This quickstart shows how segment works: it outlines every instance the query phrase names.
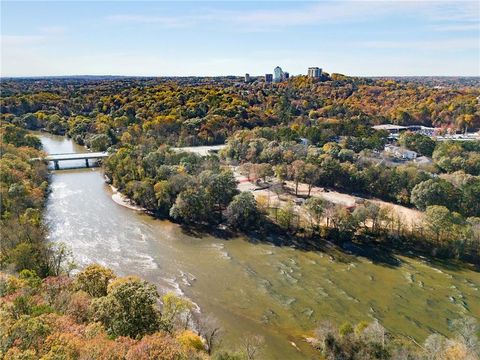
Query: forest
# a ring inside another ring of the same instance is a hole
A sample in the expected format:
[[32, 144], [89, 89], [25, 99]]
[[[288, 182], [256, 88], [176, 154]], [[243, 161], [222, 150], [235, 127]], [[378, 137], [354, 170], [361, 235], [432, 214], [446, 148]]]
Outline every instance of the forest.
[[150, 141], [157, 145], [164, 144], [181, 146], [222, 143], [237, 130], [282, 125], [292, 128], [316, 145], [322, 145], [336, 136], [360, 136], [369, 130], [369, 126], [388, 122], [403, 125], [413, 124], [458, 129], [478, 129], [480, 125], [478, 98], [480, 91], [476, 86], [435, 87], [422, 84], [382, 79], [353, 78], [338, 74], [333, 74], [321, 82], [299, 75], [279, 84], [267, 85], [259, 81], [247, 85], [237, 78], [168, 78], [58, 79], [52, 78], [42, 79], [4, 80], [1, 85], [1, 113], [4, 120], [31, 129], [45, 128], [49, 132], [68, 135], [80, 143], [86, 143], [95, 148], [103, 148], [119, 143], [141, 144]]
[[[472, 131], [480, 129], [479, 88], [469, 82], [437, 83], [389, 79], [355, 78], [333, 73], [320, 81], [298, 76], [278, 84], [244, 83], [238, 78], [89, 78], [5, 79], [1, 84], [1, 137], [0, 160], [1, 230], [0, 261], [0, 322], [0, 357], [7, 359], [97, 358], [102, 359], [256, 359], [262, 346], [261, 338], [245, 338], [240, 349], [226, 352], [218, 346], [220, 328], [216, 324], [194, 314], [191, 302], [171, 294], [160, 295], [153, 285], [135, 277], [118, 278], [111, 270], [94, 264], [73, 275], [71, 255], [65, 245], [48, 243], [43, 210], [50, 186], [46, 163], [30, 159], [44, 157], [39, 140], [28, 131], [40, 130], [69, 137], [95, 151], [110, 152], [102, 167], [109, 182], [154, 217], [171, 219], [190, 229], [231, 234], [242, 233], [260, 240], [275, 234], [277, 241], [311, 250], [329, 242], [342, 250], [352, 245], [388, 252], [461, 260], [478, 266], [480, 256], [480, 146], [478, 142], [436, 141], [427, 136], [406, 132], [399, 137], [399, 144], [431, 159], [428, 164], [403, 163], [392, 166], [374, 159], [390, 140], [386, 132], [373, 130], [370, 126], [385, 123], [434, 126], [446, 131]], [[478, 352], [477, 323], [468, 317], [452, 325], [452, 340], [435, 334], [419, 347], [388, 333], [378, 322], [341, 325], [323, 322], [311, 338], [312, 346], [326, 359], [350, 359], [431, 358], [433, 352], [443, 359], [474, 358]], [[249, 191], [239, 191], [238, 173], [262, 189], [279, 183], [283, 193], [291, 183], [290, 195], [305, 201], [281, 204]], [[367, 200], [351, 208], [335, 204], [310, 194], [315, 187], [361, 196]], [[418, 227], [409, 227], [405, 220], [375, 203], [377, 199], [420, 211], [424, 219]], [[176, 147], [225, 143], [221, 153], [203, 157]], [[299, 187], [306, 187], [309, 194], [300, 196]]]

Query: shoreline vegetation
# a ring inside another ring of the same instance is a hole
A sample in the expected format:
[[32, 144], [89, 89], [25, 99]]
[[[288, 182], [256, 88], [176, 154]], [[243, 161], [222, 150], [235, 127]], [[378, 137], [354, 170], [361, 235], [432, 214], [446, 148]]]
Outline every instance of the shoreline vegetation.
[[[0, 335], [0, 355], [6, 358], [37, 358], [41, 351], [44, 356], [81, 356], [102, 344], [118, 358], [150, 358], [145, 349], [155, 349], [156, 358], [206, 359], [213, 353], [219, 327], [200, 333], [202, 318], [193, 323], [188, 300], [165, 294], [158, 308], [159, 296], [153, 285], [132, 277], [116, 279], [111, 270], [92, 264], [74, 278], [68, 276], [72, 267], [71, 256], [65, 246], [47, 243], [42, 211], [48, 190], [48, 178], [45, 164], [28, 160], [39, 156], [40, 142], [25, 131], [43, 128], [50, 133], [66, 135], [91, 149], [112, 152], [102, 165], [112, 190], [112, 200], [133, 209], [145, 211], [158, 218], [170, 218], [192, 232], [211, 232], [226, 238], [242, 232], [253, 241], [267, 241], [279, 246], [294, 246], [302, 250], [327, 251], [332, 248], [346, 254], [366, 257], [382, 265], [395, 267], [400, 264], [396, 254], [421, 257], [448, 267], [475, 266], [478, 272], [480, 249], [480, 151], [478, 143], [433, 142], [409, 133], [400, 141], [434, 160], [431, 164], [390, 166], [368, 160], [387, 143], [388, 133], [371, 130], [370, 126], [387, 120], [399, 124], [420, 124], [457, 128], [479, 128], [480, 114], [475, 102], [480, 93], [475, 87], [433, 88], [421, 83], [351, 78], [333, 73], [321, 81], [313, 81], [300, 76], [278, 85], [248, 84], [236, 85], [229, 79], [210, 82], [199, 80], [132, 80], [126, 84], [120, 79], [93, 82], [79, 79], [24, 81], [9, 80], [2, 84], [2, 158], [2, 225], [1, 268], [14, 275], [1, 275], [0, 307], [8, 330]], [[322, 323], [311, 342], [323, 357], [352, 359], [429, 358], [434, 348], [439, 359], [474, 358], [479, 354], [476, 320], [467, 318], [456, 322], [456, 338], [449, 339], [436, 335], [421, 346], [401, 341], [377, 323], [336, 326]], [[309, 193], [314, 186], [370, 197], [420, 209], [425, 216], [419, 225], [410, 230], [400, 217], [367, 199], [348, 208]], [[216, 352], [215, 359], [253, 359], [264, 341], [256, 336], [243, 340], [243, 348], [237, 353]], [[163, 145], [188, 146], [224, 143], [228, 145], [219, 155], [200, 156]], [[237, 175], [230, 166], [239, 166], [239, 174], [258, 186], [270, 189], [275, 196], [254, 195], [255, 191], [239, 191]], [[122, 312], [129, 313], [137, 296], [147, 306], [132, 318], [118, 317]], [[307, 186], [308, 196], [299, 196], [298, 185]], [[30, 326], [35, 330], [27, 334], [18, 331]], [[400, 100], [393, 104], [390, 99], [394, 93]], [[285, 182], [295, 185], [288, 191]], [[54, 303], [64, 297], [64, 304]]]

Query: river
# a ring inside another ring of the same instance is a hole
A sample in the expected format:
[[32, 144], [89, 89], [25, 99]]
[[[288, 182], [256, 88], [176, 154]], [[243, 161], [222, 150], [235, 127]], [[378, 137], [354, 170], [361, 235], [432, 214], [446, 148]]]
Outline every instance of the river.
[[[206, 236], [198, 237], [187, 234], [177, 225], [167, 221], [156, 220], [146, 214], [120, 206], [112, 200], [112, 190], [105, 182], [100, 168], [53, 171], [51, 179], [51, 192], [47, 202], [46, 217], [50, 227], [50, 240], [65, 242], [71, 248], [79, 268], [93, 262], [105, 265], [122, 275], [138, 275], [156, 284], [161, 292], [174, 291], [190, 298], [204, 314], [211, 314], [218, 319], [224, 331], [224, 344], [226, 348], [235, 348], [244, 334], [260, 334], [267, 340], [262, 359], [307, 359], [313, 356], [310, 347], [302, 341], [302, 336], [311, 333], [321, 319], [330, 319], [340, 324], [344, 321], [357, 322], [376, 318], [391, 331], [401, 334], [408, 334], [422, 342], [433, 330], [448, 335], [448, 321], [466, 314], [480, 318], [480, 274], [471, 270], [440, 267], [419, 259], [399, 257], [400, 266], [371, 263], [368, 259], [339, 254], [335, 259], [326, 254], [264, 244], [255, 244], [243, 238], [227, 240]], [[87, 151], [64, 137], [40, 134], [45, 151], [51, 153], [80, 152]], [[59, 164], [63, 168], [83, 165], [81, 161]]]

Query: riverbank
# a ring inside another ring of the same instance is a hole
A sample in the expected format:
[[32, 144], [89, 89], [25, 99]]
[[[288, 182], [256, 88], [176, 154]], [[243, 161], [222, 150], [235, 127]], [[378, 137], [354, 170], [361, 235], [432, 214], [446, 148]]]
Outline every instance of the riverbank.
[[119, 190], [111, 185], [110, 184], [110, 188], [112, 192], [111, 198], [117, 204], [132, 210], [138, 211], [142, 211], [146, 212], [147, 210], [144, 208], [133, 203], [129, 198], [118, 191]]

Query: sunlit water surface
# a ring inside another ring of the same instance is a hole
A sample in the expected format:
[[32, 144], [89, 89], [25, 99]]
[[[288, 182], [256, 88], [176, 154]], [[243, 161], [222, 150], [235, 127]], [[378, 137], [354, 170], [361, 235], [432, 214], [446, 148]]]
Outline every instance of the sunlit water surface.
[[[347, 256], [340, 262], [325, 254], [263, 244], [253, 244], [243, 239], [224, 240], [207, 236], [199, 238], [186, 234], [177, 225], [167, 221], [156, 220], [142, 213], [125, 208], [112, 201], [110, 188], [105, 184], [101, 169], [56, 170], [52, 176], [51, 191], [47, 207], [47, 218], [51, 231], [51, 240], [64, 242], [71, 247], [79, 267], [94, 262], [110, 267], [122, 275], [133, 274], [138, 275], [156, 284], [160, 291], [173, 291], [187, 296], [197, 304], [202, 313], [215, 315], [225, 330], [224, 343], [229, 349], [238, 345], [240, 336], [247, 334], [259, 334], [265, 336], [266, 344], [263, 354], [265, 359], [291, 359], [312, 358], [312, 351], [302, 340], [302, 335], [310, 334], [321, 319], [331, 319], [339, 323], [347, 320], [353, 322], [376, 318], [390, 330], [402, 334], [409, 334], [421, 342], [432, 330], [448, 334], [448, 321], [466, 314], [480, 318], [480, 274], [469, 270], [448, 270], [423, 261], [401, 257], [402, 264], [397, 267], [377, 265], [366, 259]], [[63, 137], [41, 134], [44, 149], [50, 153], [80, 152], [86, 150]], [[83, 166], [81, 162], [60, 163], [61, 168]], [[296, 350], [292, 341], [301, 349]]]

